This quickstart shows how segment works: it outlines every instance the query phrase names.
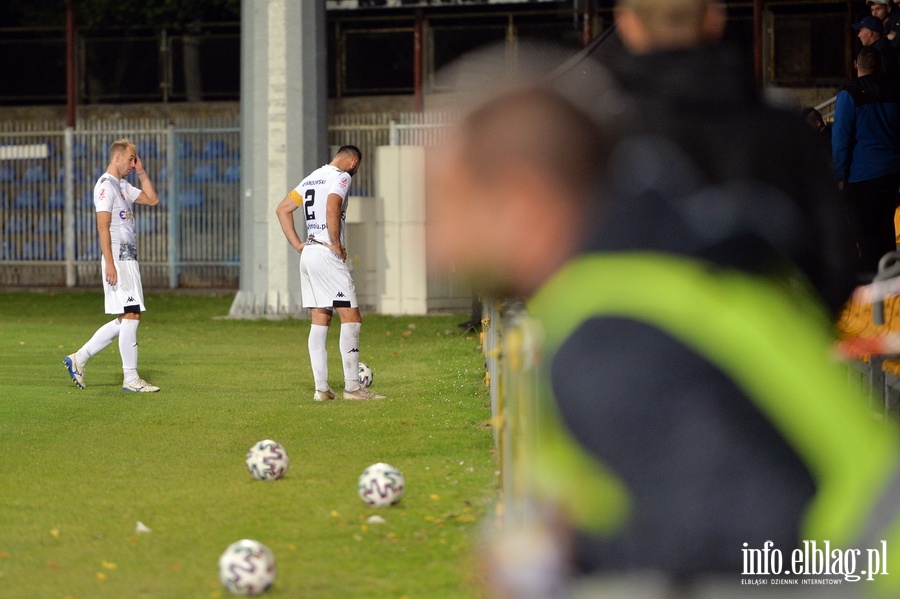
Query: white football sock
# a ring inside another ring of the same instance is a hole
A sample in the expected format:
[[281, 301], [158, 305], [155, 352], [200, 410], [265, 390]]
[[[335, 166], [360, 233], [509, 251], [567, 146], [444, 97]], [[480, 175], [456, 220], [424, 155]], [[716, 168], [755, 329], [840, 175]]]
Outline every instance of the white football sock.
[[346, 391], [352, 391], [356, 390], [360, 387], [359, 380], [359, 342], [361, 323], [355, 322], [341, 323], [340, 342], [340, 349], [342, 358]]
[[124, 380], [127, 384], [136, 381], [139, 377], [137, 373], [138, 357], [138, 346], [136, 335], [140, 321], [136, 319], [123, 319], [120, 327], [119, 342], [119, 348], [123, 366]]
[[78, 350], [75, 355], [75, 360], [82, 366], [86, 364], [91, 357], [106, 348], [119, 335], [120, 325], [118, 319], [114, 319], [100, 327], [82, 348]]
[[308, 346], [312, 370], [314, 378], [316, 390], [325, 391], [329, 389], [328, 380], [328, 371], [326, 342], [329, 326], [311, 324], [308, 340]]

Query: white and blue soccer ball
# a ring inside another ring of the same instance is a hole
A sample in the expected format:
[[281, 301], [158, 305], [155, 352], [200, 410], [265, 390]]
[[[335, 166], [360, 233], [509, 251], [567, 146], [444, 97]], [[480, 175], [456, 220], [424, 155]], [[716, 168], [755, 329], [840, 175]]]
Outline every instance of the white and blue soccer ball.
[[287, 453], [282, 445], [275, 441], [269, 439], [260, 441], [251, 447], [246, 456], [246, 465], [253, 477], [259, 480], [270, 481], [280, 479], [287, 471], [289, 464], [289, 459]]
[[383, 463], [377, 463], [366, 468], [359, 478], [358, 485], [358, 492], [361, 499], [368, 505], [374, 507], [383, 507], [393, 505], [401, 500], [405, 491], [405, 479], [401, 472], [389, 464]]
[[366, 387], [371, 386], [374, 381], [374, 373], [372, 369], [366, 364], [359, 361], [358, 380], [361, 386]]
[[255, 540], [243, 539], [232, 544], [221, 554], [218, 565], [220, 580], [227, 590], [236, 595], [259, 595], [270, 588], [276, 578], [276, 567], [274, 555], [269, 548]]

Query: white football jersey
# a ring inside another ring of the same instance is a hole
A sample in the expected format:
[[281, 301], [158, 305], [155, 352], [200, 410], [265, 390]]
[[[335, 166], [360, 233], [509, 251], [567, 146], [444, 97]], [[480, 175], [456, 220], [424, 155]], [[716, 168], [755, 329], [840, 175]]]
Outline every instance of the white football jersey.
[[99, 179], [95, 186], [93, 196], [96, 212], [111, 212], [110, 230], [112, 245], [113, 258], [119, 260], [137, 260], [137, 253], [133, 207], [135, 200], [141, 195], [141, 190], [124, 179], [120, 180], [106, 172]]
[[326, 215], [327, 199], [330, 194], [335, 194], [342, 197], [340, 225], [340, 236], [339, 245], [344, 246], [344, 222], [347, 206], [347, 195], [352, 179], [349, 174], [331, 165], [325, 165], [315, 170], [308, 176], [288, 195], [302, 208], [307, 227], [307, 237], [323, 243], [335, 245], [331, 239], [327, 227]]

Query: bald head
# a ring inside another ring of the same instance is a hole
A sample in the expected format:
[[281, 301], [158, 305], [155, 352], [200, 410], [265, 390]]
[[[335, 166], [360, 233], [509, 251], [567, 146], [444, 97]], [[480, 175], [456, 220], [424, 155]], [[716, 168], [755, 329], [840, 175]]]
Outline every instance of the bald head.
[[536, 87], [513, 90], [491, 99], [468, 115], [454, 130], [451, 141], [439, 150], [429, 169], [428, 222], [429, 256], [463, 275], [481, 291], [498, 296], [526, 296], [533, 292], [544, 280], [579, 249], [598, 202], [597, 183], [612, 139], [593, 119], [553, 91]]
[[726, 21], [725, 9], [722, 3], [717, 0], [617, 0], [615, 15], [620, 36], [628, 49], [635, 53], [646, 53], [659, 50], [691, 48], [718, 41], [724, 32]]

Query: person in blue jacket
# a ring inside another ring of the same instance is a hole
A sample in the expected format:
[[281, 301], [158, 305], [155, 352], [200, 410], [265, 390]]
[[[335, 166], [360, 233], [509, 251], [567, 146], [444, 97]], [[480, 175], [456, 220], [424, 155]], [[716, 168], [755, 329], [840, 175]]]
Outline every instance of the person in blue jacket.
[[859, 253], [859, 271], [867, 273], [876, 271], [878, 261], [883, 254], [896, 249], [893, 219], [900, 182], [900, 79], [881, 71], [881, 54], [873, 47], [862, 47], [856, 60], [857, 80], [843, 84], [837, 96], [832, 137], [832, 150], [834, 175], [840, 189], [846, 190], [852, 223]]

